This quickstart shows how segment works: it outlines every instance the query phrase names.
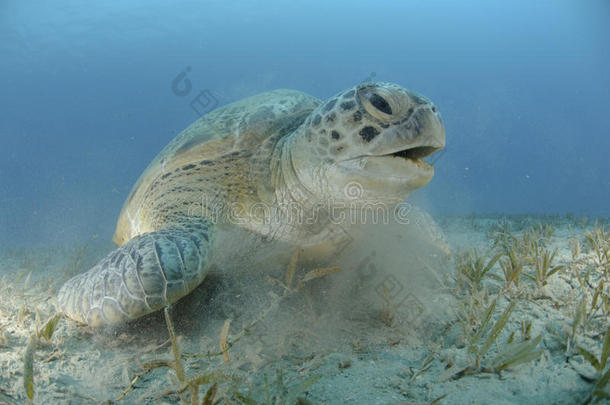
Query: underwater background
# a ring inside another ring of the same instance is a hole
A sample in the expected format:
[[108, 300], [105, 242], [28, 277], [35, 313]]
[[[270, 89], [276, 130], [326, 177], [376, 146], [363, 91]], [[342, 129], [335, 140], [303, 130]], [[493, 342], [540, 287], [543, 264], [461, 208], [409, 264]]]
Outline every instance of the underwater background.
[[145, 166], [177, 134], [209, 109], [267, 90], [285, 88], [301, 90], [323, 99], [365, 80], [392, 81], [434, 100], [443, 115], [447, 132], [447, 150], [436, 158], [436, 176], [430, 184], [411, 197], [434, 214], [569, 214], [595, 216], [610, 216], [610, 109], [610, 3], [606, 1], [230, 1], [149, 1], [145, 2], [9, 1], [0, 2], [0, 243], [4, 245], [50, 245], [99, 237], [110, 240], [122, 203]]

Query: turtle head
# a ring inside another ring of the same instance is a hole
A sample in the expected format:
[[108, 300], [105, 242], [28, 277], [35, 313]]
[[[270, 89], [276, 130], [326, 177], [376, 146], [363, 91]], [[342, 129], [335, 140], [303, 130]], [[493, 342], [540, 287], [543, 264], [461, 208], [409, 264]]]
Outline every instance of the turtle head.
[[403, 201], [412, 191], [427, 184], [433, 178], [434, 168], [422, 159], [442, 149], [445, 144], [445, 131], [441, 117], [435, 105], [424, 97], [394, 84], [388, 83], [364, 83], [339, 94], [318, 106], [292, 136], [289, 143], [291, 164], [300, 183], [313, 195], [336, 201], [355, 200], [395, 203]]

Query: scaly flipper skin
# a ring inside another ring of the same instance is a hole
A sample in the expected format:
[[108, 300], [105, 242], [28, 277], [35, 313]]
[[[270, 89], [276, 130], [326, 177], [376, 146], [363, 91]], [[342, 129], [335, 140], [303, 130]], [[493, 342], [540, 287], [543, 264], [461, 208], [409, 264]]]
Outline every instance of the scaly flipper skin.
[[200, 219], [196, 219], [139, 236], [112, 252], [87, 272], [77, 275], [64, 284], [58, 294], [59, 309], [70, 318], [94, 327], [128, 321], [158, 310], [174, 302], [188, 294], [202, 282], [205, 276], [208, 251], [213, 238], [214, 228], [209, 222]]

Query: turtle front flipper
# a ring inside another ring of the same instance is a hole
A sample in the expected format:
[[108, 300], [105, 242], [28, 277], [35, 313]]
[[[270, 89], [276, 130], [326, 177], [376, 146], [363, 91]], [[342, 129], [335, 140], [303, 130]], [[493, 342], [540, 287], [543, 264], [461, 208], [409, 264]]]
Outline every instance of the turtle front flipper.
[[93, 326], [99, 326], [129, 321], [160, 309], [178, 300], [188, 294], [202, 282], [206, 274], [209, 250], [213, 237], [214, 229], [211, 223], [204, 221], [197, 221], [181, 226], [171, 226], [158, 231], [138, 236], [134, 238], [108, 255], [87, 272], [78, 275], [67, 281], [61, 288], [58, 294], [58, 309], [72, 319]]

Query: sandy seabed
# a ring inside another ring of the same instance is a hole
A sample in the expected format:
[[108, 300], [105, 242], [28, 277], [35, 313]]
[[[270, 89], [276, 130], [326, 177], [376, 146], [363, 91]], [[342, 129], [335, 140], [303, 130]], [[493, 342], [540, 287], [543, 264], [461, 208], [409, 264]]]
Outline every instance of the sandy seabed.
[[[163, 310], [125, 326], [95, 330], [55, 316], [55, 292], [71, 275], [86, 270], [113, 247], [107, 242], [94, 241], [85, 246], [45, 249], [10, 249], [0, 251], [0, 404], [42, 403], [65, 404], [93, 403], [316, 404], [565, 404], [608, 403], [610, 384], [601, 377], [610, 375], [602, 353], [605, 339], [610, 342], [610, 278], [608, 220], [570, 217], [494, 216], [437, 217], [451, 253], [394, 254], [399, 260], [386, 266], [382, 247], [338, 268], [331, 267], [320, 270], [300, 264], [296, 255], [288, 256], [288, 265], [249, 277], [211, 274], [201, 287], [168, 310], [177, 337], [172, 345]], [[415, 275], [425, 273], [433, 283], [424, 288]], [[54, 330], [47, 320], [58, 320]]]

